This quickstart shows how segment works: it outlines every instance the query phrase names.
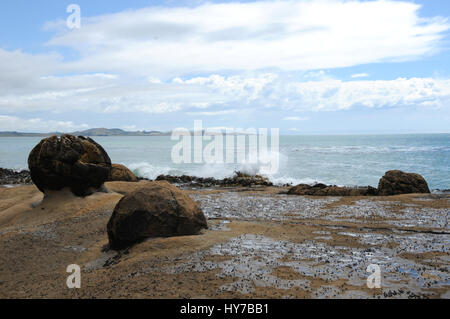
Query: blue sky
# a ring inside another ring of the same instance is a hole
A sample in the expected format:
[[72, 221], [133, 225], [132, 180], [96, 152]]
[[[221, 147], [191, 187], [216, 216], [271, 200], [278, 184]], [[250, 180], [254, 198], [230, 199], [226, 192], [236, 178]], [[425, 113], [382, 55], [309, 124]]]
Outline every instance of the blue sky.
[[[49, 0], [33, 1], [2, 1], [0, 13], [0, 101], [0, 131], [10, 130], [34, 132], [75, 130], [96, 127], [122, 128], [129, 130], [168, 130], [178, 127], [192, 127], [194, 120], [202, 119], [205, 127], [277, 127], [285, 134], [396, 133], [450, 132], [450, 40], [450, 3], [446, 1], [346, 1], [340, 0], [300, 1], [105, 1], [55, 1]], [[68, 29], [66, 7], [73, 2], [81, 7], [81, 29]]]

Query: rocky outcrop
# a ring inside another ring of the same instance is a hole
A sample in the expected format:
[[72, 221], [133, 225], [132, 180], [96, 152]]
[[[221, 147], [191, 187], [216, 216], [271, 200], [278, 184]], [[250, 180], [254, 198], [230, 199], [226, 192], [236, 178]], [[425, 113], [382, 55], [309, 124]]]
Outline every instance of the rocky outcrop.
[[135, 182], [139, 179], [135, 176], [133, 172], [123, 165], [119, 164], [112, 164], [111, 167], [110, 173], [108, 179], [108, 181], [120, 181]]
[[30, 153], [28, 160], [28, 164], [32, 180], [39, 189], [45, 193], [50, 190], [60, 190], [67, 187], [77, 196], [87, 196], [100, 189], [110, 174], [111, 161], [108, 155], [104, 149], [92, 139], [70, 135], [63, 135], [59, 137], [55, 135], [44, 139], [37, 145], [33, 149]]
[[156, 180], [159, 181], [168, 181], [168, 182], [184, 186], [197, 187], [210, 187], [214, 186], [229, 187], [246, 186], [244, 187], [259, 186], [273, 186], [273, 183], [267, 178], [263, 176], [257, 175], [249, 175], [239, 172], [235, 172], [235, 175], [232, 177], [222, 179], [208, 178], [204, 178], [184, 175], [180, 176], [162, 175], [158, 176]]
[[414, 173], [406, 173], [399, 170], [392, 170], [387, 172], [380, 180], [378, 186], [378, 195], [382, 196], [391, 195], [405, 194], [412, 193], [430, 193], [427, 182], [425, 180], [421, 175]]
[[206, 219], [202, 211], [196, 203], [181, 190], [167, 182], [164, 181], [160, 182], [152, 182], [126, 195], [118, 202], [110, 219], [107, 225], [107, 229], [110, 247], [113, 249], [121, 249], [150, 237], [165, 237], [197, 234], [202, 229], [207, 227]]
[[19, 172], [9, 169], [0, 168], [0, 185], [4, 185], [23, 184], [31, 184], [32, 182], [31, 177], [29, 171], [23, 170]]
[[289, 189], [288, 194], [293, 195], [329, 196], [383, 196], [404, 194], [417, 193], [430, 193], [427, 183], [421, 175], [414, 173], [407, 173], [397, 170], [392, 170], [385, 173], [385, 174], [379, 181], [378, 188], [370, 187], [357, 187], [353, 188], [347, 187], [330, 186], [323, 184], [310, 185], [302, 184], [295, 186]]
[[300, 184], [289, 189], [288, 194], [291, 195], [300, 195], [323, 196], [372, 196], [377, 194], [377, 189], [370, 186], [366, 187], [362, 187], [352, 188], [346, 187], [330, 186], [323, 184], [318, 183], [314, 185]]

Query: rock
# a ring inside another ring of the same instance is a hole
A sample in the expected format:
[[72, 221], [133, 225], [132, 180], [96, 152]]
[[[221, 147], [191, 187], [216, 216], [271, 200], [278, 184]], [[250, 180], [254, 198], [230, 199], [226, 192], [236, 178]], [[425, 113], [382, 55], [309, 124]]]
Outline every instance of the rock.
[[166, 181], [152, 182], [124, 196], [117, 204], [107, 225], [107, 229], [110, 246], [113, 249], [121, 249], [151, 237], [166, 237], [198, 234], [200, 230], [207, 227], [206, 219], [202, 211], [196, 203], [180, 189], [172, 185]]
[[324, 184], [319, 184], [314, 185], [300, 184], [289, 189], [288, 194], [291, 195], [299, 195], [322, 196], [372, 196], [377, 195], [377, 189], [370, 186], [366, 187], [358, 187], [352, 188], [348, 187], [328, 186]]
[[382, 196], [413, 193], [430, 193], [427, 183], [424, 178], [420, 175], [415, 173], [406, 173], [399, 170], [392, 170], [387, 172], [380, 180], [378, 186], [378, 195]]
[[133, 172], [123, 165], [119, 164], [112, 164], [111, 167], [110, 173], [108, 179], [108, 181], [124, 181], [135, 182], [139, 179], [135, 176]]
[[32, 182], [31, 177], [29, 171], [23, 170], [19, 172], [9, 169], [0, 168], [0, 185], [4, 185], [23, 184], [31, 184]]
[[184, 175], [180, 176], [161, 175], [156, 178], [157, 181], [167, 181], [179, 185], [193, 187], [211, 187], [215, 186], [228, 187], [247, 186], [245, 187], [254, 186], [273, 186], [273, 184], [268, 178], [258, 175], [249, 175], [235, 171], [235, 175], [232, 177], [221, 179], [210, 178], [206, 178], [191, 176]]
[[40, 143], [34, 147], [29, 156], [28, 161], [31, 177], [36, 186], [44, 193], [50, 190], [60, 190], [67, 187], [77, 196], [87, 196], [102, 188], [103, 184], [107, 179], [110, 173], [111, 161], [108, 155], [102, 147], [90, 138], [78, 137], [71, 135], [62, 135], [60, 138], [56, 135], [43, 139]]
[[222, 181], [222, 185], [225, 186], [256, 186], [254, 185], [261, 186], [273, 186], [273, 183], [267, 178], [260, 175], [251, 175], [241, 172], [237, 171], [233, 177], [231, 178], [226, 178]]

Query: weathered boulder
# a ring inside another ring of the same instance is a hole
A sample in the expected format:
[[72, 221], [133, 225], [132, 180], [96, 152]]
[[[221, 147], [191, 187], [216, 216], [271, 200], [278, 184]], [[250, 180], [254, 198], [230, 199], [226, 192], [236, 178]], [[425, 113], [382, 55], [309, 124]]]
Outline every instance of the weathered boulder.
[[113, 249], [121, 249], [151, 237], [165, 237], [197, 234], [202, 229], [207, 227], [206, 219], [202, 211], [199, 207], [191, 198], [178, 188], [165, 181], [152, 182], [124, 196], [117, 204], [107, 225], [107, 229], [110, 247]]
[[124, 181], [135, 182], [139, 179], [135, 176], [133, 172], [123, 165], [119, 164], [112, 164], [111, 167], [110, 173], [108, 179], [108, 181]]
[[111, 161], [105, 150], [91, 138], [77, 137], [65, 134], [60, 137], [55, 135], [41, 140], [39, 144], [35, 146], [29, 155], [28, 164], [31, 176], [34, 183], [41, 191], [45, 193], [49, 190], [60, 190], [66, 187], [70, 188], [73, 193], [78, 196], [87, 196], [100, 189], [109, 176], [111, 165]]
[[358, 187], [352, 188], [348, 187], [328, 186], [324, 184], [319, 183], [314, 185], [300, 184], [289, 189], [288, 194], [291, 195], [299, 195], [322, 196], [370, 196], [377, 195], [377, 189], [370, 186], [366, 187]]
[[415, 173], [406, 173], [402, 171], [398, 170], [392, 170], [387, 172], [380, 180], [378, 186], [378, 195], [382, 196], [391, 195], [405, 194], [412, 193], [430, 193], [427, 183], [424, 178], [420, 175]]

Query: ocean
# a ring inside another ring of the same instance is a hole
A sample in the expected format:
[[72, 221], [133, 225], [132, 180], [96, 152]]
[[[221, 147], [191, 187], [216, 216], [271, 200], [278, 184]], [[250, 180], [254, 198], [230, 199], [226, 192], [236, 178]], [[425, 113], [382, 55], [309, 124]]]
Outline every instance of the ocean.
[[[294, 184], [319, 182], [344, 186], [377, 186], [379, 178], [388, 170], [397, 169], [421, 174], [428, 182], [430, 189], [450, 189], [450, 134], [407, 134], [405, 135], [354, 135], [312, 136], [308, 135], [280, 136], [278, 153], [267, 156], [279, 156], [279, 171], [268, 176], [272, 182], [279, 184], [290, 183]], [[240, 164], [190, 164], [186, 163], [174, 164], [171, 158], [172, 147], [179, 141], [172, 141], [170, 136], [133, 137], [129, 136], [109, 137], [92, 137], [103, 146], [111, 158], [112, 162], [126, 165], [138, 176], [154, 179], [161, 174], [180, 175], [184, 174], [205, 177], [222, 178], [233, 175], [234, 170], [240, 170], [256, 173], [259, 169], [258, 165]], [[1, 137], [0, 142], [0, 167], [19, 170], [27, 168], [27, 158], [30, 151], [42, 138], [36, 137]]]

